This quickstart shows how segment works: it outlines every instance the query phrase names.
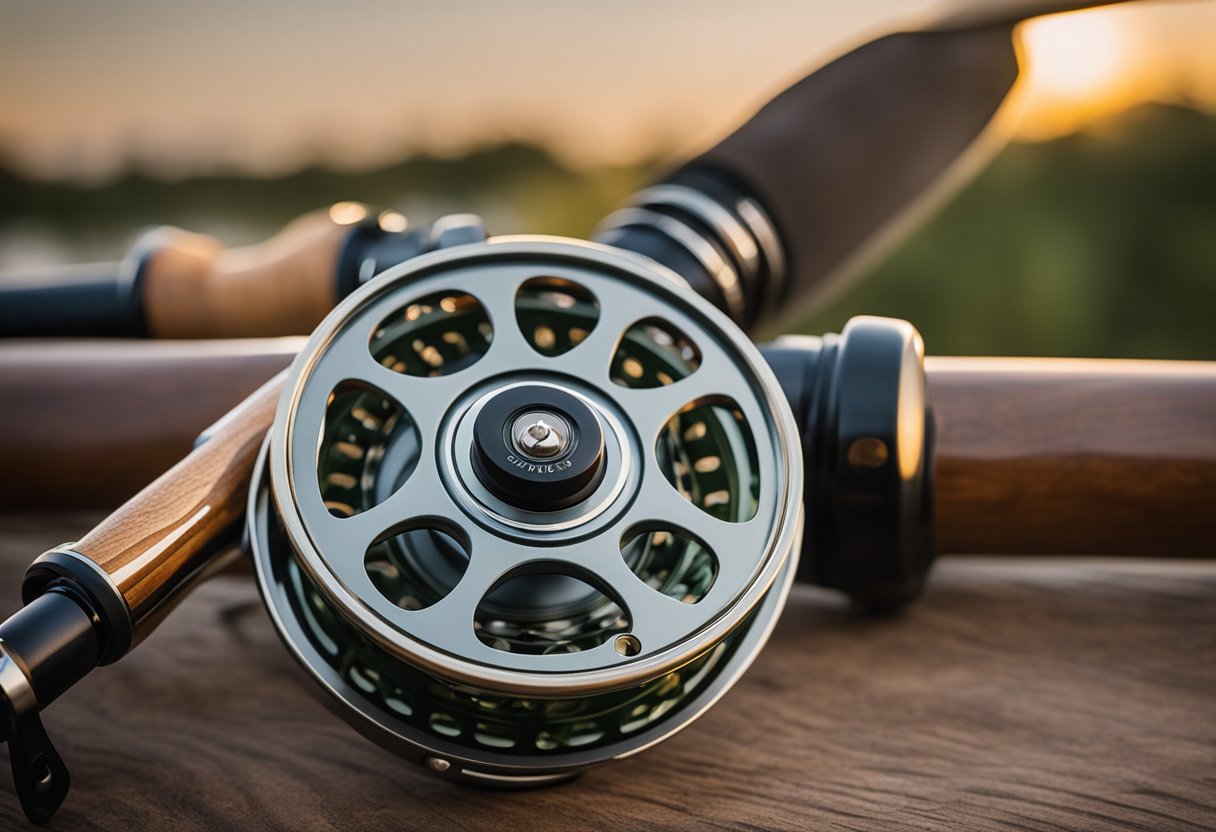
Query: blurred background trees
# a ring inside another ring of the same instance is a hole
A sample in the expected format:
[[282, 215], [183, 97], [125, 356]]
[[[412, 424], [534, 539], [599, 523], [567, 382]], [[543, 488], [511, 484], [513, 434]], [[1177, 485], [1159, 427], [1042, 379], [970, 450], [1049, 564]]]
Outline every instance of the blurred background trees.
[[[1144, 105], [1055, 140], [1009, 145], [985, 171], [916, 232], [851, 281], [828, 306], [795, 327], [805, 333], [837, 330], [851, 314], [902, 316], [918, 324], [932, 353], [1191, 358], [1216, 358], [1216, 116], [1182, 106]], [[233, 244], [260, 240], [299, 213], [345, 198], [401, 209], [419, 222], [453, 211], [481, 212], [495, 233], [546, 233], [582, 236], [653, 173], [654, 164], [572, 169], [536, 145], [506, 142], [452, 157], [414, 156], [384, 168], [353, 173], [314, 167], [276, 178], [222, 176], [163, 181], [131, 172], [106, 185], [84, 186], [26, 179], [12, 171], [0, 172], [0, 265], [118, 258], [144, 227], [163, 222], [214, 233]]]
[[[216, 235], [233, 245], [262, 240], [300, 213], [346, 199], [399, 210], [418, 223], [451, 212], [481, 212], [493, 233], [585, 234], [661, 168], [715, 141], [773, 93], [849, 46], [931, 15], [944, 4], [988, 0], [852, 0], [848, 3], [706, 2], [695, 7], [620, 0], [611, 9], [525, 0], [512, 4], [294, 0], [184, 2], [67, 0], [56, 4], [14, 3], [0, 29], [0, 271], [44, 264], [117, 259], [149, 225], [171, 224]], [[932, 353], [1216, 358], [1216, 0], [1126, 4], [1029, 21], [1020, 30], [1024, 74], [1004, 114], [1016, 141], [914, 233], [870, 263], [827, 306], [795, 326], [809, 333], [838, 329], [853, 313], [904, 316], [919, 325]]]

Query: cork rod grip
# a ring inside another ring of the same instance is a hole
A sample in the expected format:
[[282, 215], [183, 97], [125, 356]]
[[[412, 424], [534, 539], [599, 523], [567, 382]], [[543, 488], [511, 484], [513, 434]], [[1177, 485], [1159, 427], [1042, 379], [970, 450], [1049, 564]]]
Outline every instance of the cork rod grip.
[[172, 228], [159, 229], [145, 268], [143, 294], [148, 333], [157, 338], [225, 338], [308, 334], [336, 303], [336, 277], [342, 248], [351, 231], [351, 226], [335, 219], [332, 211], [317, 211], [300, 217], [266, 242], [245, 248], [227, 249], [213, 237]]
[[272, 423], [283, 379], [280, 375], [255, 392], [222, 421], [208, 440], [132, 498], [71, 548], [94, 562], [107, 574], [128, 604], [137, 642], [154, 624], [153, 613], [206, 567], [217, 553], [211, 544], [243, 514], [253, 467], [264, 436]]

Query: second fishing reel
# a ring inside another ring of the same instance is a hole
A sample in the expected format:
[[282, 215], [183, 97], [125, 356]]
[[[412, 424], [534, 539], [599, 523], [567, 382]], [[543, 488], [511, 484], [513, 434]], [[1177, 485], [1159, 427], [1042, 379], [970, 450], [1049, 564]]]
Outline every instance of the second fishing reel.
[[[500, 238], [422, 256], [382, 275], [342, 302], [317, 329], [291, 368], [251, 488], [247, 532], [264, 598], [279, 634], [338, 714], [371, 739], [447, 778], [500, 785], [535, 785], [567, 778], [588, 766], [627, 756], [675, 733], [716, 701], [750, 664], [772, 629], [798, 568], [804, 513], [804, 480], [813, 487], [830, 461], [804, 473], [801, 455], [840, 444], [847, 464], [865, 389], [840, 397], [847, 361], [894, 367], [887, 414], [871, 408], [860, 474], [880, 503], [867, 506], [881, 536], [889, 519], [925, 503], [924, 385], [914, 330], [860, 322], [853, 337], [788, 343], [762, 354], [726, 316], [652, 261], [606, 247], [557, 239]], [[919, 409], [921, 437], [897, 435], [911, 431], [905, 411]], [[908, 459], [878, 459], [883, 440]]]

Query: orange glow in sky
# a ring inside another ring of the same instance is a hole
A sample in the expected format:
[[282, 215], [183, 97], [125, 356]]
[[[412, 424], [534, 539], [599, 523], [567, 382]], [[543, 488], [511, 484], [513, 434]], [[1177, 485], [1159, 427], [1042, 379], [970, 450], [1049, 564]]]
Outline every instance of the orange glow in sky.
[[1094, 16], [1076, 13], [1032, 21], [1027, 24], [1025, 36], [1029, 52], [1027, 80], [1058, 99], [1078, 102], [1102, 94], [1120, 81], [1121, 69], [1125, 64], [1128, 43], [1117, 21], [1109, 16]]
[[[0, 34], [0, 164], [49, 177], [101, 181], [133, 166], [152, 174], [175, 177], [227, 170], [272, 176], [318, 162], [344, 168], [371, 169], [417, 152], [457, 153], [478, 144], [512, 138], [541, 142], [572, 164], [615, 164], [691, 154], [725, 134], [772, 95], [810, 70], [872, 37], [932, 18], [939, 5], [996, 4], [996, 0], [857, 0], [809, 3], [786, 0], [703, 3], [692, 15], [684, 5], [622, 0], [607, 6], [526, 0], [500, 5], [467, 0], [420, 4], [379, 2], [359, 11], [324, 0], [220, 0], [168, 3], [152, 0], [65, 1], [9, 4]], [[1022, 138], [1047, 138], [1076, 130], [1098, 117], [1147, 100], [1187, 101], [1216, 110], [1216, 0], [1156, 0], [1046, 18], [1023, 25], [1026, 77], [1019, 87]]]
[[1139, 14], [1127, 14], [1132, 7], [1112, 7], [1052, 16], [1029, 21], [1021, 26], [1022, 50], [1022, 73], [1019, 83], [1023, 111], [1016, 130], [1020, 138], [1035, 140], [1049, 139], [1075, 131], [1104, 116], [1122, 111], [1136, 104], [1160, 98], [1178, 97], [1177, 78], [1169, 76], [1172, 68], [1159, 52], [1163, 44], [1144, 38], [1136, 27]]

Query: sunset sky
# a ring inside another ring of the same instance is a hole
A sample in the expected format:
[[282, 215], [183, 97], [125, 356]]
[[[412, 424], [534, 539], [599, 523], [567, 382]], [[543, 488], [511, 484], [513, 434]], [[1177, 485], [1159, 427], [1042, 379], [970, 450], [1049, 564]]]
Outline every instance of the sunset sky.
[[[722, 134], [778, 89], [839, 52], [927, 13], [935, 4], [921, 0], [853, 0], [849, 3], [705, 0], [693, 5], [630, 0], [583, 6], [539, 0], [492, 4], [461, 0], [425, 4], [368, 0], [336, 3], [230, 0], [190, 3], [138, 0], [48, 2], [14, 0], [0, 14], [0, 158], [40, 176], [103, 179], [133, 164], [166, 177], [221, 170], [272, 174], [312, 161], [347, 167], [371, 167], [419, 150], [454, 152], [480, 142], [514, 136], [544, 142], [574, 164], [628, 162], [649, 154], [689, 152]], [[1185, 100], [1216, 108], [1216, 1], [1121, 6], [1036, 21], [1025, 28], [1027, 68], [1020, 134], [1041, 139], [1076, 129], [1092, 118], [1148, 99]]]

